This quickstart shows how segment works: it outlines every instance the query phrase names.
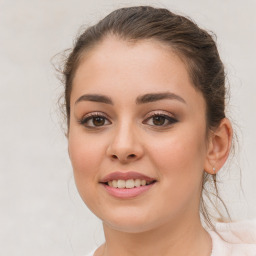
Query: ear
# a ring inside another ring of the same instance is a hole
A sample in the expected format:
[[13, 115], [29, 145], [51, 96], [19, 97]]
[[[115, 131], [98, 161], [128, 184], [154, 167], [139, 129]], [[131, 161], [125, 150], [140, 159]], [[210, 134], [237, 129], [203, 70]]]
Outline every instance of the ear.
[[229, 155], [232, 140], [233, 132], [232, 127], [230, 122], [227, 118], [223, 118], [219, 126], [213, 131], [211, 131], [209, 138], [207, 154], [205, 161], [204, 169], [207, 173], [211, 174], [215, 174], [219, 171], [226, 161]]

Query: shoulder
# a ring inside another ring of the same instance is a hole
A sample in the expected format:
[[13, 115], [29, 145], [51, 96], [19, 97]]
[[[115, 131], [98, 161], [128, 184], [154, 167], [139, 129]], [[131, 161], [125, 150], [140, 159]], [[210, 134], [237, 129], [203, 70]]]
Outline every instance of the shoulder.
[[227, 223], [217, 223], [216, 228], [217, 232], [209, 231], [209, 233], [211, 236], [213, 245], [213, 249], [212, 256], [256, 256], [256, 219], [254, 220], [249, 220], [237, 222]]

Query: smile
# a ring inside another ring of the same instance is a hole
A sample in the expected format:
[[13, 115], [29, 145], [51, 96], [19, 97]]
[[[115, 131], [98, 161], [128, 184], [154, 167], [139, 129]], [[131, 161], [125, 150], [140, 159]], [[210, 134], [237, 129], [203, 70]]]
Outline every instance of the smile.
[[156, 179], [151, 178], [142, 174], [135, 172], [115, 172], [110, 174], [103, 178], [100, 182], [104, 187], [109, 194], [115, 197], [120, 198], [129, 198], [136, 197], [143, 193], [147, 191], [156, 183]]
[[149, 185], [155, 182], [156, 181], [149, 181], [138, 179], [133, 180], [135, 179], [122, 180], [118, 179], [120, 180], [116, 180], [108, 181], [108, 186], [116, 188], [124, 188], [129, 189], [142, 186]]

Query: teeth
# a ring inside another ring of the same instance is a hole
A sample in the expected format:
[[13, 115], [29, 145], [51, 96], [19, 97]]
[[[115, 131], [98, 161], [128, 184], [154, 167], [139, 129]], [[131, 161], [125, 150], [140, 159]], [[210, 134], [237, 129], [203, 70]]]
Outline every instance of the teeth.
[[147, 180], [134, 179], [136, 180], [132, 179], [128, 179], [130, 180], [117, 180], [109, 181], [108, 184], [110, 187], [119, 188], [129, 188], [127, 189], [131, 188], [143, 186], [150, 184], [150, 182], [145, 181]]
[[134, 186], [134, 180], [132, 179], [126, 180], [126, 181], [125, 185], [126, 183], [125, 187], [128, 188], [133, 188]]
[[139, 187], [141, 184], [141, 180], [140, 179], [136, 179], [135, 182], [135, 187]]
[[117, 183], [118, 188], [125, 188], [126, 182], [125, 180], [118, 180]]
[[[113, 180], [112, 183], [112, 187], [118, 188], [116, 187], [118, 187], [117, 182], [117, 180]], [[110, 186], [111, 186], [111, 185], [110, 184]]]

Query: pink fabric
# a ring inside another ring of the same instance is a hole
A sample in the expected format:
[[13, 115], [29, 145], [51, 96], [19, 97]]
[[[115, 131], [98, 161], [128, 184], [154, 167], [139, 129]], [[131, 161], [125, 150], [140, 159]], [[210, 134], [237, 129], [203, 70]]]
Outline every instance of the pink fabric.
[[249, 220], [237, 222], [229, 223], [217, 223], [216, 226], [217, 233], [213, 231], [209, 232], [212, 238], [213, 247], [212, 256], [256, 256], [256, 219], [254, 220]]

